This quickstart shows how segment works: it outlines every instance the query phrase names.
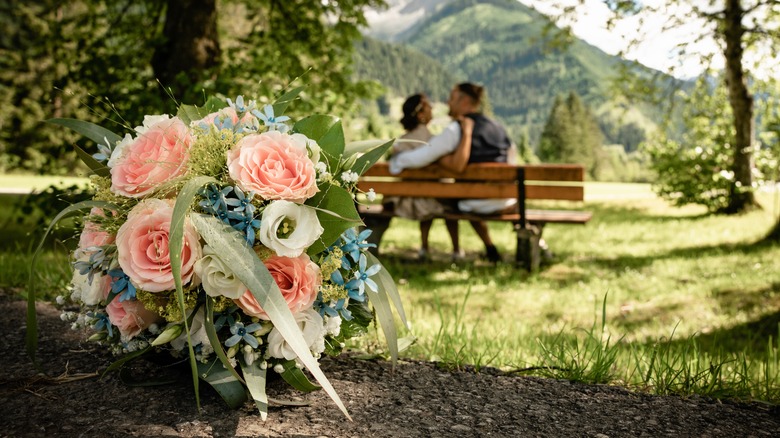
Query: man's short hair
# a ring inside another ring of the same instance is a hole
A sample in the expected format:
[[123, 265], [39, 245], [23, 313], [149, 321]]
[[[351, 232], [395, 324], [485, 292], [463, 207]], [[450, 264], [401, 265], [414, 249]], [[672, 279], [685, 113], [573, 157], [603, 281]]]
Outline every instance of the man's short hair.
[[473, 83], [465, 82], [457, 85], [456, 84], [456, 88], [462, 93], [468, 96], [478, 105], [482, 104], [482, 100], [484, 93], [484, 87]]

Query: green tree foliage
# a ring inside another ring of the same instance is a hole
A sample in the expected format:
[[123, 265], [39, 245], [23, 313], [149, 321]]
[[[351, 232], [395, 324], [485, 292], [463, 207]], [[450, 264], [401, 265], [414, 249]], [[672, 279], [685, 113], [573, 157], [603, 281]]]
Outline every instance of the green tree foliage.
[[[658, 175], [654, 188], [659, 195], [671, 201], [676, 205], [697, 204], [705, 206], [712, 212], [726, 212], [730, 205], [730, 196], [735, 186], [745, 191], [752, 190], [752, 187], [741, 187], [732, 170], [734, 142], [734, 130], [732, 110], [728, 103], [727, 89], [722, 79], [715, 87], [703, 78], [698, 80], [694, 89], [683, 96], [683, 122], [686, 130], [679, 142], [662, 135], [648, 142], [645, 149], [652, 161], [651, 167]], [[759, 181], [763, 176], [755, 168], [752, 175]]]
[[[686, 0], [671, 0], [649, 5], [639, 0], [603, 0], [615, 13], [610, 22], [643, 12], [670, 17], [662, 28], [667, 32], [688, 25], [692, 19], [700, 20], [700, 30], [690, 35], [690, 39], [677, 47], [678, 53], [686, 53], [689, 45], [694, 45], [709, 37], [718, 41], [725, 63], [724, 72], [728, 94], [727, 104], [731, 110], [731, 122], [734, 127], [728, 144], [732, 144], [729, 171], [734, 174], [733, 182], [729, 189], [728, 206], [716, 210], [731, 214], [742, 212], [757, 205], [753, 192], [745, 189], [753, 186], [754, 167], [755, 101], [750, 85], [752, 73], [768, 57], [762, 57], [758, 64], [751, 65], [746, 55], [752, 51], [762, 48], [776, 56], [775, 48], [780, 42], [780, 28], [777, 24], [780, 17], [780, 0], [709, 0], [705, 2], [693, 2]], [[711, 60], [709, 55], [703, 55], [700, 60], [706, 64]], [[637, 81], [627, 81], [628, 88], [635, 88]], [[641, 33], [637, 33], [636, 42], [641, 41]], [[645, 88], [655, 92], [657, 87]], [[570, 8], [569, 13], [575, 12], [577, 8]], [[763, 68], [771, 67], [763, 64]]]
[[[360, 37], [358, 27], [365, 24], [363, 7], [381, 7], [382, 0], [356, 0], [345, 2], [310, 0], [287, 2], [276, 0], [224, 0], [217, 3], [180, 0], [42, 0], [34, 2], [1, 2], [0, 7], [0, 24], [4, 30], [0, 37], [0, 170], [20, 169], [51, 173], [72, 173], [78, 162], [70, 148], [79, 136], [40, 122], [51, 117], [73, 117], [94, 122], [116, 131], [124, 131], [140, 124], [144, 114], [172, 113], [178, 102], [200, 104], [212, 93], [234, 98], [238, 94], [272, 100], [295, 78], [303, 76], [295, 85], [308, 85], [299, 102], [290, 109], [298, 115], [313, 112], [336, 112], [348, 109], [357, 97], [370, 95], [372, 85], [353, 80], [350, 68], [354, 41]], [[183, 26], [214, 25], [210, 20], [191, 20], [195, 11], [191, 7], [205, 8], [216, 5], [218, 50], [207, 51], [205, 64], [176, 62], [159, 67], [184, 42], [197, 40], [192, 35], [212, 35], [206, 30], [186, 35], [175, 31]], [[159, 73], [170, 95], [162, 92], [152, 65], [156, 53]], [[198, 74], [192, 77], [193, 65]], [[171, 16], [177, 20], [172, 27]]]
[[603, 136], [596, 120], [592, 113], [575, 92], [570, 92], [567, 98], [557, 97], [541, 136], [538, 149], [538, 154], [541, 162], [560, 163], [571, 163], [582, 164], [592, 177], [598, 177], [598, 160], [603, 141]]

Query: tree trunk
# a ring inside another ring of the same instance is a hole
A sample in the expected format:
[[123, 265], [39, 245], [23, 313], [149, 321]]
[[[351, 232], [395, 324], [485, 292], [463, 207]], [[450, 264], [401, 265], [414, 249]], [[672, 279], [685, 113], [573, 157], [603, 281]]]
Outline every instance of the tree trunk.
[[219, 66], [221, 52], [218, 37], [216, 0], [168, 0], [162, 42], [156, 49], [152, 59], [152, 64], [156, 77], [166, 89], [170, 88], [175, 98], [180, 101], [185, 99], [192, 88], [203, 80], [212, 68]]
[[729, 204], [726, 208], [725, 213], [732, 214], [739, 213], [757, 205], [752, 190], [753, 179], [752, 175], [753, 161], [752, 149], [753, 143], [753, 102], [752, 97], [748, 92], [745, 73], [742, 65], [743, 53], [742, 41], [745, 29], [742, 23], [744, 11], [740, 0], [726, 0], [724, 23], [726, 74], [730, 103], [733, 112], [735, 132], [732, 169], [735, 177], [735, 183], [732, 187], [729, 199]]

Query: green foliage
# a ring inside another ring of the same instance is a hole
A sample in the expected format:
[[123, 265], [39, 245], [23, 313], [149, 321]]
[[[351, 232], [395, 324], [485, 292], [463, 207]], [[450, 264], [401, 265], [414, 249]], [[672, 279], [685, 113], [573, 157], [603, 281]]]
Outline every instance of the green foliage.
[[[725, 85], [722, 81], [713, 86], [705, 79], [700, 79], [693, 90], [683, 97], [683, 121], [685, 132], [679, 142], [661, 134], [647, 143], [645, 149], [651, 160], [651, 167], [658, 175], [655, 186], [657, 193], [677, 205], [696, 204], [703, 205], [711, 212], [721, 212], [728, 208], [731, 192], [750, 190], [753, 188], [740, 186], [731, 170], [734, 158], [733, 141], [735, 133], [732, 116]], [[766, 150], [762, 159], [771, 161], [770, 151]]]
[[[54, 126], [42, 125], [40, 121], [52, 118], [70, 118], [93, 122], [115, 132], [125, 132], [140, 124], [145, 114], [174, 113], [182, 96], [166, 96], [156, 79], [151, 64], [153, 54], [161, 43], [168, 2], [160, 0], [68, 0], [61, 2], [47, 0], [39, 2], [5, 2], [0, 7], [0, 23], [4, 30], [0, 43], [0, 108], [4, 116], [0, 123], [0, 172], [18, 169], [53, 174], [87, 172], [71, 145], [75, 143], [91, 154], [95, 144]], [[298, 98], [292, 116], [314, 113], [340, 113], [349, 109], [355, 100], [373, 92], [372, 85], [353, 80], [350, 66], [354, 41], [359, 38], [358, 26], [365, 24], [363, 7], [380, 7], [381, 0], [357, 0], [353, 2], [323, 2], [310, 0], [302, 4], [283, 4], [267, 0], [229, 0], [218, 4], [219, 36], [222, 53], [216, 72], [190, 88], [200, 95], [263, 97], [270, 103], [286, 89], [292, 80], [302, 76], [299, 82], [309, 86]], [[202, 104], [188, 99], [185, 103]]]
[[[452, 87], [459, 79], [451, 73], [438, 61], [414, 48], [401, 44], [382, 42], [369, 37], [365, 37], [355, 44], [354, 65], [353, 69], [355, 77], [360, 80], [372, 80], [376, 81], [389, 91], [398, 96], [407, 96], [424, 91], [434, 101], [446, 101]], [[380, 112], [387, 114], [387, 110]]]
[[558, 96], [556, 100], [541, 136], [538, 151], [541, 162], [582, 164], [591, 176], [598, 177], [599, 163], [598, 159], [601, 153], [603, 136], [594, 116], [576, 93], [571, 92], [565, 100]]

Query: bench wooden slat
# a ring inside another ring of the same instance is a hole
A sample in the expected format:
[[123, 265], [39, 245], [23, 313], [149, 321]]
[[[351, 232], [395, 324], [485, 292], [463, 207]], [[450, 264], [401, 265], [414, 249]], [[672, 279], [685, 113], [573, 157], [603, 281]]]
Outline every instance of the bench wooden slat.
[[[431, 181], [361, 180], [358, 184], [359, 189], [366, 192], [373, 188], [376, 193], [389, 196], [448, 198], [473, 199], [516, 198], [518, 194], [516, 183], [512, 182], [473, 183], [461, 182], [456, 185], [451, 183]], [[580, 186], [548, 186], [526, 185], [526, 199], [533, 199], [580, 201], [584, 200], [584, 188]]]
[[517, 198], [517, 186], [513, 183], [475, 183], [461, 182], [456, 185], [451, 183], [431, 181], [359, 181], [358, 188], [363, 191], [367, 191], [372, 187], [376, 193], [386, 196], [399, 196], [410, 197], [412, 193], [416, 197], [479, 199], [504, 198]]
[[396, 177], [404, 179], [420, 179], [425, 180], [449, 178], [460, 180], [476, 180], [483, 181], [512, 180], [517, 178], [517, 167], [525, 169], [525, 181], [546, 181], [569, 182], [581, 184], [584, 180], [584, 170], [582, 166], [562, 164], [558, 165], [546, 164], [516, 166], [499, 163], [486, 163], [470, 164], [463, 173], [453, 173], [437, 166], [430, 166], [423, 169], [407, 169], [397, 175], [390, 174], [388, 163], [377, 163], [365, 172], [363, 177], [368, 179], [387, 177]]

